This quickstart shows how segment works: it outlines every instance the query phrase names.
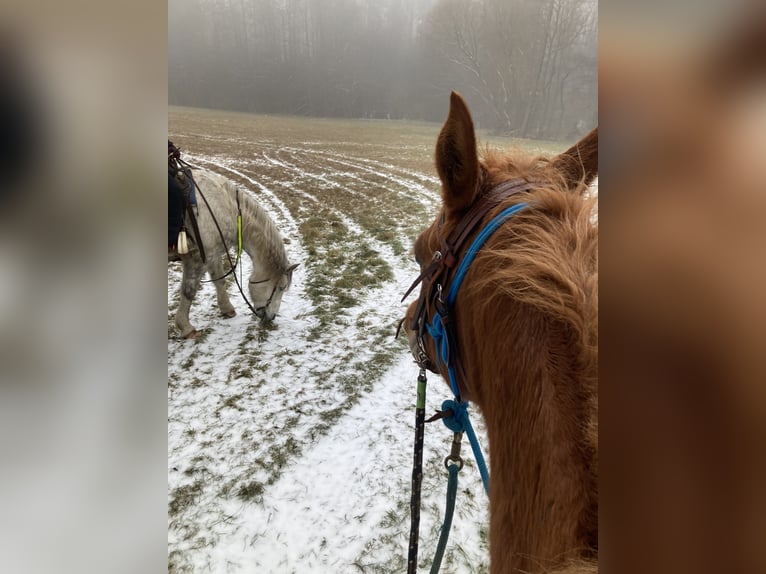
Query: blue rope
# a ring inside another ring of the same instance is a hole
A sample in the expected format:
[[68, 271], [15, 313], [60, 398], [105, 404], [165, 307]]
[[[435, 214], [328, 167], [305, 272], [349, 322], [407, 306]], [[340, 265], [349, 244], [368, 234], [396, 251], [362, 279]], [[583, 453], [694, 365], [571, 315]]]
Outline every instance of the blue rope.
[[463, 464], [451, 463], [448, 465], [449, 479], [448, 477], [447, 500], [445, 514], [435, 555], [430, 572], [432, 574], [437, 574], [440, 568], [442, 560], [449, 536], [454, 512], [456, 495], [458, 484], [458, 472]]
[[[527, 203], [520, 203], [505, 209], [488, 223], [482, 230], [472, 243], [461, 262], [449, 290], [446, 303], [448, 308], [453, 308], [458, 291], [467, 272], [476, 255], [489, 236], [493, 233], [511, 216], [526, 207]], [[442, 322], [440, 313], [436, 312], [431, 323], [426, 323], [426, 329], [434, 341], [438, 351], [437, 360], [438, 364], [445, 363], [450, 370], [452, 367], [449, 355], [449, 343], [446, 331]], [[454, 373], [450, 373], [450, 383], [454, 396], [459, 397]]]
[[447, 304], [450, 308], [453, 306], [460, 286], [464, 277], [480, 248], [486, 241], [497, 229], [501, 225], [511, 216], [521, 210], [528, 206], [525, 202], [508, 207], [492, 219], [482, 230], [472, 243], [465, 255], [462, 259], [455, 276], [450, 287], [447, 299]]
[[[437, 362], [440, 367], [442, 363], [447, 366], [449, 381], [455, 400], [447, 400], [442, 403], [442, 412], [451, 411], [451, 416], [443, 416], [444, 423], [452, 432], [467, 434], [482, 480], [485, 491], [489, 497], [489, 476], [487, 466], [478, 440], [469, 418], [467, 401], [463, 402], [460, 398], [454, 364], [449, 354], [450, 342], [440, 314], [436, 312], [431, 323], [426, 322], [425, 328], [434, 341], [437, 351]], [[458, 291], [469, 268], [483, 244], [509, 217], [528, 206], [525, 202], [505, 209], [492, 219], [477, 236], [462, 259], [451, 285], [446, 302], [447, 314], [454, 305]], [[440, 532], [440, 536], [430, 574], [438, 574], [448, 539], [454, 511], [459, 469], [462, 465], [462, 460], [459, 464], [452, 463], [448, 465], [449, 476], [447, 494], [447, 503], [444, 520]], [[459, 438], [456, 449], [459, 453]]]
[[456, 376], [452, 362], [449, 356], [449, 342], [447, 334], [439, 314], [435, 313], [434, 318], [432, 323], [426, 323], [426, 329], [433, 340], [437, 349], [437, 365], [443, 364], [447, 365], [449, 377], [449, 383], [454, 396], [459, 398], [459, 393]]
[[[449, 340], [439, 313], [435, 313], [432, 323], [426, 325], [428, 332], [433, 339], [438, 350], [437, 362], [447, 365], [450, 386], [456, 400], [443, 402], [442, 411], [450, 409], [454, 412], [453, 417], [443, 419], [446, 425], [454, 432], [465, 432], [468, 436], [470, 444], [480, 472], [486, 493], [489, 497], [489, 479], [487, 467], [478, 441], [468, 415], [468, 403], [460, 401], [460, 397], [454, 365], [449, 356]], [[474, 240], [461, 261], [447, 295], [446, 305], [448, 309], [454, 306], [458, 291], [469, 268], [479, 251], [488, 238], [509, 218], [516, 213], [527, 207], [527, 203], [519, 203], [503, 210], [490, 221], [481, 231]]]
[[477, 437], [470, 421], [468, 410], [468, 402], [460, 402], [453, 400], [447, 400], [442, 403], [441, 411], [451, 411], [453, 414], [442, 419], [445, 425], [452, 431], [456, 433], [464, 431], [467, 435], [481, 476], [485, 491], [489, 497], [489, 476], [487, 466]]
[[440, 366], [441, 362], [449, 365], [449, 361], [448, 342], [446, 332], [440, 316], [437, 311], [434, 316], [432, 323], [426, 323], [426, 328], [429, 334], [432, 338], [438, 351], [437, 358], [437, 362]]

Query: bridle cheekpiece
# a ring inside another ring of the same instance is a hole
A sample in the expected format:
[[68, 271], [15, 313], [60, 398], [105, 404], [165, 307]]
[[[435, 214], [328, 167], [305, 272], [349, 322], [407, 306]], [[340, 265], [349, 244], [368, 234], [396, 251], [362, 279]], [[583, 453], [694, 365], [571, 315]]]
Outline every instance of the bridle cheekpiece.
[[[443, 364], [447, 368], [450, 386], [455, 397], [460, 401], [460, 387], [458, 383], [458, 374], [465, 388], [466, 377], [458, 350], [453, 310], [458, 290], [469, 267], [482, 245], [497, 228], [512, 215], [526, 207], [526, 203], [515, 204], [504, 209], [482, 228], [470, 246], [466, 249], [467, 239], [474, 234], [488, 212], [497, 207], [511, 195], [532, 189], [536, 185], [523, 179], [516, 179], [499, 184], [478, 199], [461, 219], [446, 239], [440, 236], [440, 249], [435, 251], [430, 262], [421, 272], [403, 296], [402, 301], [422, 282], [421, 289], [415, 312], [408, 328], [416, 335], [418, 348], [416, 361], [420, 368], [437, 372], [438, 366]], [[426, 350], [426, 336], [430, 336], [434, 342], [437, 354], [435, 366]], [[433, 310], [429, 320], [429, 308]]]

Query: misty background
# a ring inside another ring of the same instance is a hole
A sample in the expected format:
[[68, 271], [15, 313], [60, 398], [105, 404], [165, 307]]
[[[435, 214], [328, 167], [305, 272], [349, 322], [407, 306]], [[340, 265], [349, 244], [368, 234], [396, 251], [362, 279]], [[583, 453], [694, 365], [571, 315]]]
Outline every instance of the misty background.
[[260, 113], [327, 117], [443, 121], [451, 89], [466, 96], [477, 126], [496, 134], [545, 139], [572, 139], [585, 133], [597, 124], [597, 0], [168, 0], [168, 104]]

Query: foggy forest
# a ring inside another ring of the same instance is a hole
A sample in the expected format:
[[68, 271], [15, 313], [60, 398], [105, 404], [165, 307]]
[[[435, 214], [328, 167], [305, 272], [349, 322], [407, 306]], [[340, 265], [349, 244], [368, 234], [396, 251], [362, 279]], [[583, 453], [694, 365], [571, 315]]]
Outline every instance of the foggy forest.
[[169, 0], [168, 104], [257, 113], [325, 117], [443, 121], [450, 90], [458, 90], [469, 100], [478, 126], [498, 135], [544, 139], [571, 139], [586, 132], [597, 124], [597, 0]]

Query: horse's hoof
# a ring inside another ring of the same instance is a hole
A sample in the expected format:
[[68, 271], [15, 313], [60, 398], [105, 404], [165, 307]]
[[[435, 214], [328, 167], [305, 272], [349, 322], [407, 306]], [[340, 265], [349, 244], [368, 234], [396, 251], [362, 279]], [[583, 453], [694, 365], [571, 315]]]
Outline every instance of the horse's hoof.
[[226, 318], [232, 318], [236, 316], [236, 311], [232, 309], [231, 311], [223, 312], [223, 316]]
[[200, 334], [200, 332], [195, 329], [194, 329], [183, 337], [186, 339], [196, 339]]

